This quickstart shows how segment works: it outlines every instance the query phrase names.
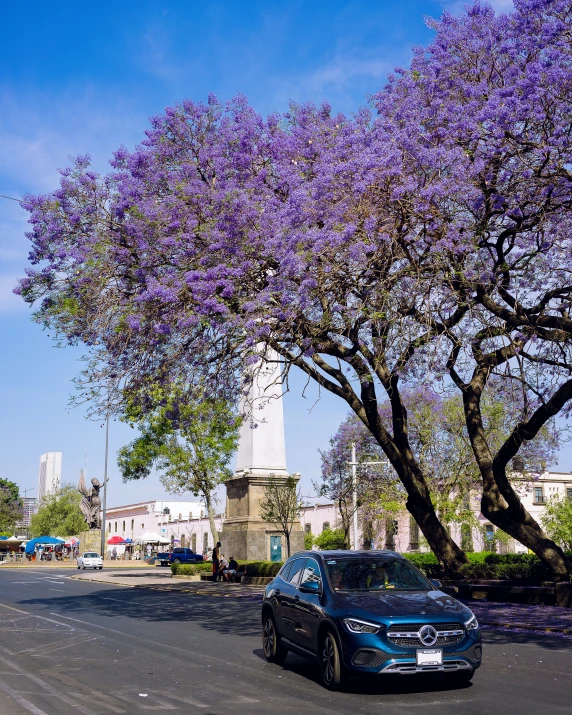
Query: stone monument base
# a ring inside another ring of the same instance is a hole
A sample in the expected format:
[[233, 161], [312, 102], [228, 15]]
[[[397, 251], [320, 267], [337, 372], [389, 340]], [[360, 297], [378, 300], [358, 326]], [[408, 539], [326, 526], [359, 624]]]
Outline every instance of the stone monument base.
[[[84, 531], [79, 534], [79, 547], [80, 553], [87, 551], [93, 551], [100, 554], [101, 550], [101, 545], [102, 529], [91, 529], [93, 530]], [[105, 554], [102, 554], [103, 558], [105, 558]]]
[[[261, 524], [262, 528], [230, 529], [226, 523], [219, 535], [221, 543], [221, 551], [227, 560], [232, 556], [238, 560], [268, 561], [272, 559], [272, 547], [271, 536], [280, 538], [281, 554], [281, 561], [285, 561], [287, 557], [286, 537], [269, 524]], [[298, 528], [290, 533], [290, 551], [291, 555], [304, 549], [304, 532]]]

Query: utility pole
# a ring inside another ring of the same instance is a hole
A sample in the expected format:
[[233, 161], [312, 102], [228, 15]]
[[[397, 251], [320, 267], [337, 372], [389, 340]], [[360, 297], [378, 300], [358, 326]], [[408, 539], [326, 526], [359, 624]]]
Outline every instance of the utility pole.
[[[352, 468], [352, 494], [353, 516], [353, 549], [357, 551], [358, 545], [358, 526], [357, 503], [357, 461], [355, 443], [352, 443], [352, 454], [350, 464]], [[369, 466], [380, 465], [389, 466], [389, 459], [381, 461], [362, 462], [359, 466]]]
[[356, 452], [355, 443], [352, 443], [352, 495], [353, 517], [353, 549], [357, 551], [358, 545], [358, 528], [357, 505], [357, 471]]

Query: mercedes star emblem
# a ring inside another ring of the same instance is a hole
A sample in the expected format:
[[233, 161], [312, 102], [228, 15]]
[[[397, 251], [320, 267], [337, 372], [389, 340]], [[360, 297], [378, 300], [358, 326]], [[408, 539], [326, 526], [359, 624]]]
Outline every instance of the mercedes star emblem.
[[420, 630], [418, 635], [423, 645], [427, 646], [431, 646], [435, 644], [437, 640], [437, 631], [433, 627], [429, 625], [424, 625]]

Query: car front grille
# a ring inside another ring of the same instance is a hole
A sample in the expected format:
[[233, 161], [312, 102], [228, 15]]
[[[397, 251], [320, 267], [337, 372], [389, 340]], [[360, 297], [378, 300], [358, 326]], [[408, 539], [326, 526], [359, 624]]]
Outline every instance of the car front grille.
[[[426, 624], [420, 623], [415, 624], [396, 624], [389, 627], [387, 632], [387, 636], [392, 644], [400, 647], [411, 648], [420, 648], [429, 647], [420, 640], [419, 631]], [[458, 623], [432, 623], [426, 625], [431, 625], [437, 632], [437, 640], [431, 647], [443, 647], [455, 645], [464, 639], [465, 633], [463, 626]]]

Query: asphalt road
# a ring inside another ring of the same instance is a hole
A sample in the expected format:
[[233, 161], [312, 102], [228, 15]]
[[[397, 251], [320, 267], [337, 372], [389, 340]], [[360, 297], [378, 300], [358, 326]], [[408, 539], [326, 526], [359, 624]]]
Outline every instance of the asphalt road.
[[449, 714], [569, 714], [572, 710], [572, 641], [548, 637], [486, 632], [483, 664], [470, 686], [451, 686], [444, 676], [429, 680], [411, 676], [352, 681], [346, 692], [333, 694], [320, 687], [316, 666], [290, 654], [283, 667], [264, 662], [260, 646], [260, 604], [251, 601], [193, 595], [72, 580], [73, 570], [0, 570], [0, 715], [108, 715], [112, 713], [200, 713], [204, 715], [310, 713]]

